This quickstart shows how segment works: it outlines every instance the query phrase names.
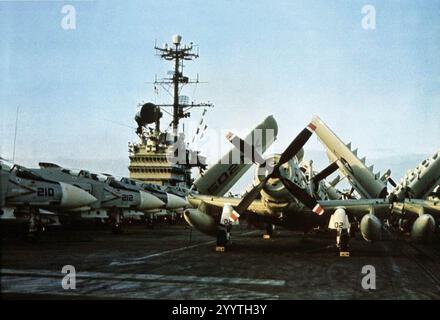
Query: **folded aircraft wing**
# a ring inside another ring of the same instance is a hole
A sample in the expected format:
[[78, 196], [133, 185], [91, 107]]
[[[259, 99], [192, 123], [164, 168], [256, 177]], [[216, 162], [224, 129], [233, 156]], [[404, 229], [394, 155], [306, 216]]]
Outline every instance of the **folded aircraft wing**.
[[[244, 163], [235, 159], [235, 155], [239, 154], [238, 150], [232, 148], [228, 153], [223, 156], [218, 162], [211, 167], [200, 177], [194, 182], [194, 184], [200, 194], [206, 194], [216, 196], [224, 196], [233, 186], [246, 172], [252, 165], [252, 162]], [[253, 145], [262, 153], [275, 141], [278, 131], [277, 123], [273, 116], [269, 116], [264, 121], [254, 128], [244, 140]]]
[[316, 126], [315, 132], [318, 138], [325, 148], [330, 162], [337, 161], [340, 173], [344, 176], [348, 178], [349, 182], [362, 198], [370, 199], [379, 198], [384, 198], [387, 194], [386, 181], [383, 181], [380, 177], [380, 173], [373, 174], [373, 166], [367, 167], [365, 163], [365, 158], [359, 159], [357, 155], [357, 150], [351, 150], [351, 143], [347, 144], [347, 145], [334, 134], [319, 117], [315, 116], [311, 122]]
[[440, 199], [433, 200], [419, 199], [406, 199], [402, 202], [398, 202], [394, 203], [393, 208], [393, 213], [398, 214], [406, 214], [408, 213], [414, 216], [418, 216], [425, 213], [430, 214], [434, 216], [440, 217]]
[[422, 161], [416, 168], [407, 172], [393, 191], [398, 200], [402, 200], [407, 197], [419, 199], [427, 199], [434, 190], [436, 188], [440, 185], [440, 149], [435, 154]]

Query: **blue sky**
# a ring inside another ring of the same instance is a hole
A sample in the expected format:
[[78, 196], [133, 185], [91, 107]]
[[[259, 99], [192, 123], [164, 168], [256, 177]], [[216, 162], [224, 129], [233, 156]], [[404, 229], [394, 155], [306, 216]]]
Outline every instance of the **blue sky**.
[[[187, 75], [200, 74], [201, 80], [209, 82], [198, 86], [194, 96], [197, 101], [212, 101], [216, 107], [207, 113], [206, 119], [213, 133], [221, 129], [248, 130], [270, 113], [274, 115], [280, 126], [279, 139], [271, 151], [281, 151], [316, 113], [343, 139], [360, 148], [360, 154], [375, 158], [420, 155], [420, 159], [435, 152], [440, 146], [440, 1], [153, 1], [23, 1], [0, 1], [0, 154], [6, 158], [12, 158], [16, 107], [20, 106], [16, 161], [33, 166], [40, 160], [69, 159], [83, 159], [88, 164], [98, 161], [104, 170], [127, 175], [127, 142], [137, 140], [133, 130], [105, 120], [111, 120], [134, 126], [133, 116], [138, 102], [155, 100], [152, 88], [147, 82], [166, 73], [171, 67], [154, 55], [154, 42], [169, 42], [173, 34], [182, 33], [184, 42], [192, 41], [200, 47], [200, 59], [187, 64]], [[63, 30], [60, 25], [63, 15], [60, 10], [64, 4], [73, 4], [76, 10], [76, 30]], [[377, 15], [376, 30], [365, 30], [361, 27], [362, 7], [367, 4], [374, 5]], [[320, 150], [320, 145], [313, 139], [305, 149]], [[105, 165], [107, 160], [123, 159], [118, 165]], [[209, 155], [211, 143], [206, 140], [202, 146]], [[223, 138], [217, 137], [223, 147], [228, 145]], [[194, 90], [187, 90], [186, 95], [193, 96]], [[195, 112], [194, 122], [200, 118]]]

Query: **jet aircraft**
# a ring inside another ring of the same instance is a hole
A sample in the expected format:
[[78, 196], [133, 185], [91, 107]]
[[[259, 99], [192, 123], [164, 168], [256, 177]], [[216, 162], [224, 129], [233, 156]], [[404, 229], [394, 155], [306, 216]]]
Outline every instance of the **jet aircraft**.
[[46, 179], [40, 175], [33, 172], [23, 166], [15, 165], [11, 168], [0, 161], [1, 170], [0, 171], [0, 218], [5, 221], [10, 221], [22, 223], [24, 222], [29, 223], [29, 234], [34, 234], [38, 231], [42, 231], [44, 227], [42, 220], [44, 210], [72, 210], [89, 205], [97, 200], [95, 197], [78, 187], [68, 183]]

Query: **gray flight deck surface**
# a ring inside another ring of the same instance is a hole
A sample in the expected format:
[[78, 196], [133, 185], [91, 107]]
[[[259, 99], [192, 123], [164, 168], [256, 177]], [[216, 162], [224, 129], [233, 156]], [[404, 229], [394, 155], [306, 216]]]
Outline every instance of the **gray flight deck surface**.
[[[271, 240], [262, 240], [262, 231], [238, 227], [233, 230], [233, 242], [225, 253], [215, 252], [215, 240], [194, 230], [190, 241], [190, 229], [182, 224], [173, 226], [162, 224], [148, 230], [144, 225], [126, 226], [124, 234], [114, 235], [106, 228], [91, 229], [50, 230], [36, 241], [31, 242], [7, 233], [2, 233], [1, 256], [1, 293], [3, 299], [27, 298], [84, 299], [321, 299], [440, 299], [440, 244], [438, 240], [430, 246], [413, 245], [405, 241], [393, 239], [371, 244], [359, 239], [351, 240], [352, 257], [338, 257], [338, 251], [331, 245], [335, 242], [333, 234], [303, 234], [277, 229]], [[73, 265], [76, 269], [76, 290], [64, 290], [61, 285], [63, 275], [60, 271], [64, 265]], [[366, 290], [362, 288], [362, 267], [370, 264], [376, 269], [376, 290]]]

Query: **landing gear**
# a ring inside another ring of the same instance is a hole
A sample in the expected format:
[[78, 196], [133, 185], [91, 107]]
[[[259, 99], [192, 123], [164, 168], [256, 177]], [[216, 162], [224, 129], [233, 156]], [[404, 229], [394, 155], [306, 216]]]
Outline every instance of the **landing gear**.
[[150, 216], [146, 218], [146, 222], [148, 230], [149, 229], [154, 229], [154, 218], [151, 216]]
[[176, 224], [176, 220], [177, 220], [174, 213], [172, 214], [171, 215], [168, 221], [169, 225], [174, 225]]
[[113, 222], [112, 223], [112, 233], [115, 234], [121, 234], [123, 231], [121, 223], [121, 214], [119, 211], [115, 211], [114, 213], [113, 211], [112, 218]]
[[351, 225], [347, 215], [344, 208], [337, 208], [330, 218], [328, 228], [331, 229], [336, 230], [336, 245], [339, 249], [341, 257], [350, 257], [349, 248], [349, 240], [350, 238], [349, 229], [352, 229], [353, 226]]
[[222, 229], [217, 232], [216, 246], [216, 251], [219, 252], [224, 252], [226, 248], [226, 246], [230, 240], [230, 229]]
[[114, 224], [113, 222], [112, 229], [112, 233], [115, 234], [121, 234], [123, 232], [122, 227], [120, 224], [115, 222]]
[[217, 246], [226, 246], [227, 242], [227, 237], [228, 239], [227, 232], [224, 230], [219, 230], [217, 236]]
[[263, 239], [268, 240], [273, 236], [274, 229], [274, 225], [272, 224], [266, 224], [265, 230], [265, 234], [263, 235]]
[[34, 209], [30, 209], [29, 230], [28, 228], [28, 231], [29, 235], [34, 234], [38, 231], [37, 213]]
[[349, 238], [350, 238], [349, 234], [348, 229], [341, 229], [337, 230], [337, 247], [339, 248], [341, 257], [348, 257], [350, 256], [349, 247]]
[[38, 214], [38, 209], [30, 208], [30, 212], [29, 210], [30, 215], [28, 231], [27, 233], [28, 237], [32, 239], [36, 237], [46, 230], [45, 229], [45, 228], [41, 221], [41, 220]]

